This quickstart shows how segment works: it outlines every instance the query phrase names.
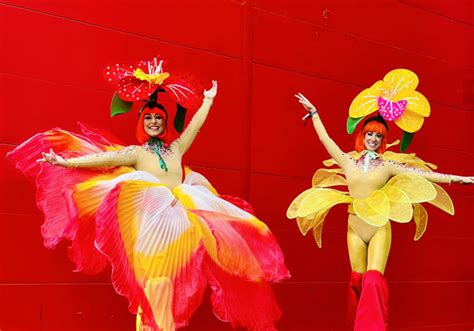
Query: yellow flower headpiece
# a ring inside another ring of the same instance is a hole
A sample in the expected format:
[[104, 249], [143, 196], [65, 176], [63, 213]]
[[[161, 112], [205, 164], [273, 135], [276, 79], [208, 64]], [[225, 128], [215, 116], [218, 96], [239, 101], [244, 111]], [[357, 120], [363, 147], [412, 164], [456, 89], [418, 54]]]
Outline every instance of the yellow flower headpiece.
[[369, 88], [362, 91], [353, 101], [349, 110], [349, 116], [347, 122], [347, 130], [349, 134], [353, 133], [357, 124], [361, 121], [368, 115], [378, 111], [379, 115], [387, 121], [392, 121], [404, 131], [400, 150], [405, 151], [413, 138], [413, 134], [421, 128], [424, 122], [424, 118], [430, 116], [430, 106], [428, 100], [420, 93], [415, 90], [419, 82], [417, 75], [412, 71], [405, 69], [395, 69], [386, 74], [382, 81], [378, 81]]

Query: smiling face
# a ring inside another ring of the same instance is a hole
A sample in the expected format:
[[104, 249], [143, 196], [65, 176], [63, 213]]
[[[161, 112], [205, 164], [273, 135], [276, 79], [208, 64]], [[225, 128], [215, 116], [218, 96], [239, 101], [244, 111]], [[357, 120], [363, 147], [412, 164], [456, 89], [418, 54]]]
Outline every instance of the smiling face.
[[159, 114], [153, 113], [149, 113], [144, 116], [144, 123], [143, 121], [144, 129], [145, 133], [150, 137], [157, 137], [163, 133], [164, 131], [164, 121], [163, 117]]
[[382, 134], [377, 132], [368, 131], [365, 133], [364, 140], [364, 145], [366, 150], [373, 151], [377, 151], [380, 146], [382, 142], [383, 136]]
[[356, 151], [360, 153], [364, 150], [374, 151], [380, 154], [386, 150], [386, 145], [388, 132], [388, 128], [381, 122], [372, 118], [367, 121], [359, 132], [356, 138], [355, 145]]

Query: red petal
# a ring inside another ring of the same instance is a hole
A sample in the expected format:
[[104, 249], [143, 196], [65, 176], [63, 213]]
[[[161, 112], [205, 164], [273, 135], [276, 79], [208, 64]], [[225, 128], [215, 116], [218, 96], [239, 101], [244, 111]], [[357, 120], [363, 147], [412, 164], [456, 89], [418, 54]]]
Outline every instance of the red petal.
[[138, 80], [137, 78], [128, 76], [120, 80], [117, 87], [117, 93], [122, 100], [127, 101], [134, 102], [142, 100], [147, 100], [149, 96], [153, 93], [157, 86], [150, 84], [147, 82]]
[[117, 64], [113, 65], [109, 65], [104, 68], [103, 72], [103, 76], [107, 82], [112, 83], [110, 84], [116, 85], [119, 81], [125, 77], [129, 76], [133, 77], [134, 67], [130, 65], [124, 64]]

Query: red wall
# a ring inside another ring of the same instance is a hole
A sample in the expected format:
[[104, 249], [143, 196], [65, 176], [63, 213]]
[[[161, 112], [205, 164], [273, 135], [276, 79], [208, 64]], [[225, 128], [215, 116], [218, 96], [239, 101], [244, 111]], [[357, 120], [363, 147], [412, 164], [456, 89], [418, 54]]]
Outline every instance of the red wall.
[[[392, 69], [402, 67], [414, 70], [422, 80], [419, 89], [431, 102], [432, 114], [410, 148], [423, 158], [438, 164], [441, 172], [473, 175], [474, 149], [472, 127], [474, 122], [473, 5], [471, 0], [380, 0], [376, 1], [324, 0], [238, 0], [234, 1], [200, 0], [175, 1], [7, 0], [0, 4], [1, 43], [0, 76], [0, 322], [1, 331], [26, 330], [133, 330], [134, 318], [128, 313], [125, 300], [114, 293], [107, 272], [94, 277], [72, 273], [64, 244], [53, 252], [43, 249], [39, 229], [42, 219], [34, 204], [34, 189], [3, 157], [4, 153], [35, 133], [57, 126], [74, 131], [78, 120], [95, 127], [108, 129], [128, 143], [133, 143], [134, 114], [111, 120], [108, 116], [108, 105], [113, 92], [100, 76], [105, 64], [120, 62], [130, 63], [157, 55], [172, 59], [171, 66], [193, 73], [205, 82], [218, 79], [220, 91], [208, 120], [187, 157], [187, 163], [210, 178], [220, 192], [246, 197], [279, 239], [293, 278], [275, 288], [284, 315], [278, 325], [280, 330], [342, 330], [344, 323], [346, 290], [349, 267], [345, 241], [346, 219], [344, 208], [336, 208], [328, 217], [323, 236], [323, 249], [317, 249], [312, 239], [301, 237], [295, 224], [285, 218], [285, 211], [292, 198], [310, 185], [311, 175], [327, 156], [310, 126], [301, 126], [302, 110], [292, 97], [295, 92], [302, 91], [318, 106], [328, 130], [344, 150], [351, 150], [353, 138], [345, 134], [345, 123], [350, 103], [356, 94]], [[430, 222], [426, 235], [418, 242], [413, 242], [414, 225], [394, 225], [392, 252], [386, 274], [391, 292], [391, 325], [394, 330], [471, 330], [474, 326], [474, 257], [473, 186], [448, 186], [456, 207], [456, 216], [450, 217], [429, 207]], [[208, 304], [203, 306], [192, 320], [190, 330], [226, 330], [230, 328], [212, 317]]]

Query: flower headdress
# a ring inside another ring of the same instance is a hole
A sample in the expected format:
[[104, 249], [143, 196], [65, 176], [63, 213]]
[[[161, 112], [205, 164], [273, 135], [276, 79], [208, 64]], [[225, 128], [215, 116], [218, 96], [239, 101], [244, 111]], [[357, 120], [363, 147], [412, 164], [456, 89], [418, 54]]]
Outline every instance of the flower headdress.
[[384, 120], [393, 122], [404, 131], [401, 145], [400, 147], [401, 151], [405, 151], [412, 139], [415, 132], [423, 126], [424, 118], [430, 116], [430, 106], [428, 100], [420, 93], [415, 90], [419, 82], [417, 75], [411, 71], [406, 69], [397, 69], [391, 71], [385, 75], [383, 81], [378, 81], [369, 88], [362, 91], [353, 101], [349, 110], [349, 116], [347, 122], [347, 133], [353, 133], [357, 124], [363, 120], [366, 116], [377, 111]]
[[106, 66], [103, 71], [103, 75], [107, 82], [115, 86], [116, 91], [112, 99], [110, 110], [113, 116], [129, 112], [132, 108], [134, 102], [146, 102], [141, 111], [151, 101], [157, 102], [158, 92], [164, 92], [177, 105], [174, 123], [174, 127], [179, 133], [183, 131], [186, 110], [195, 108], [198, 100], [195, 86], [187, 80], [178, 76], [163, 71], [163, 60], [155, 58], [148, 61], [139, 61], [135, 66], [124, 64], [118, 64]]

